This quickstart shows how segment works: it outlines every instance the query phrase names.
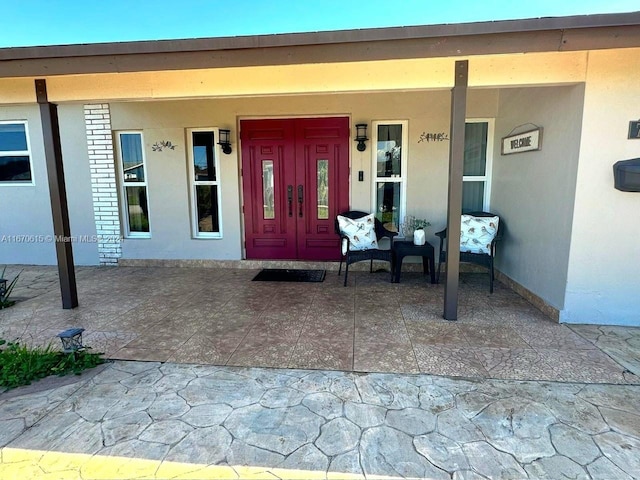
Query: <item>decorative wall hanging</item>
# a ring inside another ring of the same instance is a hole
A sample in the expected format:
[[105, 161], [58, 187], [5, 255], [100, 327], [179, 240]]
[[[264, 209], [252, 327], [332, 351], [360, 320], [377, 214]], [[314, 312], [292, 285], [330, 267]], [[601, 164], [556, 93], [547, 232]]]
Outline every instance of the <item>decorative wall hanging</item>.
[[629, 124], [629, 128], [628, 139], [640, 139], [640, 120], [636, 120], [638, 121], [630, 121]]
[[418, 141], [418, 143], [427, 142], [432, 142], [430, 141], [436, 142], [449, 141], [448, 134], [443, 132], [437, 133], [432, 133], [422, 132]]
[[[534, 124], [528, 123], [514, 128], [508, 135], [502, 138], [502, 143], [501, 154], [505, 155], [541, 150], [542, 142], [542, 134], [543, 128]], [[532, 125], [537, 128], [516, 134], [512, 134], [515, 130], [526, 125]]]
[[162, 150], [166, 148], [166, 149], [175, 150], [176, 145], [172, 144], [172, 142], [170, 141], [160, 141], [152, 145], [152, 150], [155, 151], [164, 151]]

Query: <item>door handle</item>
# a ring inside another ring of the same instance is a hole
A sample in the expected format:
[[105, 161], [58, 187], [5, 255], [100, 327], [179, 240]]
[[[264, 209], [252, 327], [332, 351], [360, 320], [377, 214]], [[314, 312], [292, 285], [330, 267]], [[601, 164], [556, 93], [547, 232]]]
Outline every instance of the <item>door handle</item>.
[[298, 193], [299, 213], [299, 217], [303, 217], [303, 187], [302, 185], [298, 185]]
[[288, 206], [288, 216], [291, 217], [293, 216], [292, 210], [293, 196], [293, 186], [288, 184], [287, 188]]

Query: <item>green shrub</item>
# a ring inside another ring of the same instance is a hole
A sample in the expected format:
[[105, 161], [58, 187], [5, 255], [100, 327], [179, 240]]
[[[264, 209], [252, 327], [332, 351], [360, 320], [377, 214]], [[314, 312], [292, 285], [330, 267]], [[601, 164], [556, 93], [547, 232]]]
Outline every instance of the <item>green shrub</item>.
[[24, 385], [28, 385], [33, 381], [52, 375], [63, 376], [70, 373], [79, 375], [82, 371], [105, 363], [100, 353], [90, 353], [84, 350], [70, 353], [65, 353], [53, 350], [50, 344], [45, 347], [36, 347], [30, 348], [17, 342], [7, 342], [3, 339], [0, 340], [0, 386], [9, 389]]
[[[7, 308], [15, 304], [15, 301], [11, 301], [9, 298], [17, 282], [21, 272], [8, 284], [5, 291], [0, 291], [0, 309]], [[0, 275], [0, 278], [4, 278], [4, 276], [6, 269], [6, 265]]]

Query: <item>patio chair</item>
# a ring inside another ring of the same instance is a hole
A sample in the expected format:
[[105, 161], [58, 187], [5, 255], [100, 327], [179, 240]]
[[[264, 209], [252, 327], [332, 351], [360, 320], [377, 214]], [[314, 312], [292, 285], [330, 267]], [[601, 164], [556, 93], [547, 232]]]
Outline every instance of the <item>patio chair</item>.
[[[370, 260], [370, 272], [373, 272], [373, 260], [385, 261], [390, 263], [390, 281], [393, 281], [392, 254], [392, 245], [394, 237], [399, 234], [389, 230], [372, 214], [360, 211], [347, 211], [337, 216], [335, 222], [336, 233], [341, 236], [341, 259], [338, 273], [340, 276], [343, 262], [346, 264], [344, 286], [347, 287], [349, 265], [359, 261]], [[378, 240], [385, 237], [390, 239], [391, 244], [388, 250], [378, 248]], [[340, 222], [347, 225], [347, 229], [341, 228]], [[369, 234], [375, 231], [375, 237]]]
[[[462, 223], [460, 261], [479, 265], [488, 268], [490, 276], [490, 293], [494, 292], [494, 261], [497, 243], [502, 240], [505, 226], [504, 221], [494, 214], [489, 212], [471, 212], [461, 216]], [[440, 250], [437, 274], [437, 282], [439, 282], [441, 268], [441, 264], [447, 262], [447, 253], [445, 247], [445, 242], [447, 235], [447, 230], [445, 229], [434, 234], [440, 238]], [[495, 216], [498, 220], [497, 229], [492, 229], [492, 219]], [[472, 235], [475, 230], [476, 235]], [[470, 237], [469, 232], [473, 232]], [[485, 242], [490, 240], [490, 244]]]

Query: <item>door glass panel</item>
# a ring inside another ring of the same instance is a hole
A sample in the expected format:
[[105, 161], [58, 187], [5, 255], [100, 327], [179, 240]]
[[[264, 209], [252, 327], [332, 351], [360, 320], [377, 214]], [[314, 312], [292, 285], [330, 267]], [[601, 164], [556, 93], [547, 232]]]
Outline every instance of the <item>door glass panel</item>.
[[328, 160], [317, 160], [317, 197], [318, 219], [329, 219], [329, 209], [328, 200], [329, 196], [328, 175]]
[[201, 181], [216, 181], [215, 160], [214, 155], [215, 149], [214, 136], [214, 132], [193, 132], [193, 141], [194, 179], [196, 182]]
[[264, 219], [275, 219], [274, 188], [273, 160], [262, 160], [263, 200], [263, 213]]
[[465, 142], [464, 163], [463, 176], [484, 176], [486, 172], [486, 163], [487, 141], [488, 123], [483, 122], [479, 123], [466, 123], [465, 128]]
[[377, 211], [376, 215], [386, 228], [393, 231], [398, 231], [399, 222], [401, 182], [378, 182], [376, 187]]
[[399, 177], [401, 174], [401, 160], [402, 138], [402, 125], [395, 124], [393, 125], [378, 125], [377, 139], [377, 177]]
[[196, 185], [197, 214], [198, 228], [198, 232], [219, 232], [218, 204], [217, 191], [217, 185]]
[[463, 181], [462, 206], [462, 213], [467, 213], [477, 211], [483, 211], [484, 199], [484, 187], [485, 185], [483, 181]]
[[129, 221], [129, 230], [132, 232], [149, 232], [148, 206], [147, 199], [147, 192], [145, 186], [134, 186], [132, 187], [126, 187], [127, 202]]

